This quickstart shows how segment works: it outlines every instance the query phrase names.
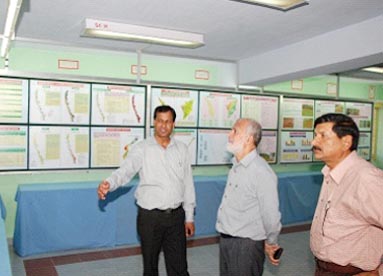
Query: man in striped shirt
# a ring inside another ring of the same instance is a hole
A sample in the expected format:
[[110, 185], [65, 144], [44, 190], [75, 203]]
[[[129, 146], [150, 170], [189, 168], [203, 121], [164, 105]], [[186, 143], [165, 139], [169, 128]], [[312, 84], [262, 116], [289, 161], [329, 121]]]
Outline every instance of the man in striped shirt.
[[383, 171], [375, 167], [369, 162], [359, 157], [356, 152], [359, 138], [359, 130], [352, 118], [342, 114], [330, 113], [321, 116], [315, 120], [315, 137], [312, 143], [314, 153], [316, 158], [324, 162], [325, 166], [322, 170], [324, 178], [314, 217], [312, 223], [310, 241], [311, 249], [316, 259], [316, 276], [340, 276], [356, 275], [360, 276], [377, 275], [383, 276], [383, 267], [382, 263], [383, 251]]

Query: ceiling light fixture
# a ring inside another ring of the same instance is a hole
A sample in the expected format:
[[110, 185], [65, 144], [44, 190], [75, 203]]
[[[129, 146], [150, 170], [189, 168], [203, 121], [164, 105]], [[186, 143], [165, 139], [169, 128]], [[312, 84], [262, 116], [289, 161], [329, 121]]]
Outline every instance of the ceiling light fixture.
[[369, 67], [361, 69], [364, 71], [366, 71], [370, 72], [383, 74], [383, 67], [378, 67], [372, 66], [374, 67]]
[[82, 34], [84, 36], [111, 39], [126, 40], [138, 42], [151, 43], [163, 45], [187, 48], [197, 48], [204, 45], [204, 38], [202, 34], [191, 33], [180, 31], [156, 28], [143, 26], [112, 22], [90, 19], [86, 18], [84, 22], [85, 23], [84, 30]]
[[231, 0], [234, 1], [241, 2], [251, 4], [267, 7], [284, 11], [287, 11], [304, 5], [308, 5], [309, 0]]
[[15, 29], [18, 16], [22, 2], [22, 0], [9, 0], [8, 5], [8, 7], [6, 19], [4, 30], [2, 38], [2, 43], [1, 47], [0, 56], [4, 59], [8, 54], [9, 49], [11, 40], [13, 40], [15, 36]]

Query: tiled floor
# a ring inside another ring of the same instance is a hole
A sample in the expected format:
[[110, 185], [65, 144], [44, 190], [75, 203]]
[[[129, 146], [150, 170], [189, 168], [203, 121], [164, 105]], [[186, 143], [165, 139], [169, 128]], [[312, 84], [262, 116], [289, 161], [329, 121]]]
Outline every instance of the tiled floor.
[[[42, 256], [26, 259], [22, 259], [10, 251], [13, 276], [53, 276], [57, 275], [62, 276], [102, 276], [106, 275], [115, 276], [121, 275], [138, 276], [142, 275], [142, 261], [139, 247], [126, 247], [122, 248], [87, 252], [63, 253], [52, 256]], [[280, 266], [275, 267], [266, 262], [266, 268], [263, 276], [279, 275], [288, 276], [309, 276], [313, 275], [314, 267], [314, 263], [312, 255], [309, 248], [309, 233], [306, 226], [302, 228], [300, 225], [298, 228], [291, 228], [285, 229], [280, 237], [280, 244], [285, 249]], [[209, 237], [201, 239], [188, 241], [188, 262], [190, 275], [201, 276], [215, 276], [219, 275], [218, 268], [218, 237]], [[166, 273], [163, 258], [161, 255], [160, 266], [160, 275], [166, 276]], [[297, 230], [304, 230], [306, 231], [294, 232]]]

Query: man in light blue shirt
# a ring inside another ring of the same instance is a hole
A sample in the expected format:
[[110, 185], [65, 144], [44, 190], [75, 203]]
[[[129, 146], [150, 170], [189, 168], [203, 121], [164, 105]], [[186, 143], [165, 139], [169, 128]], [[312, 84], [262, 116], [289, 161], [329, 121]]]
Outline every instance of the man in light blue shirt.
[[221, 235], [220, 242], [220, 276], [227, 276], [237, 275], [246, 276], [257, 276], [262, 275], [265, 257], [265, 251], [272, 264], [278, 265], [279, 261], [272, 256], [279, 247], [277, 241], [281, 229], [277, 183], [277, 177], [265, 160], [258, 154], [257, 149], [261, 139], [262, 131], [259, 123], [251, 119], [239, 119], [234, 125], [228, 136], [227, 150], [233, 154], [233, 165], [229, 173], [227, 183], [217, 217], [216, 228]]
[[156, 108], [154, 112], [154, 121], [155, 135], [136, 144], [131, 150], [119, 169], [113, 172], [111, 176], [101, 182], [98, 188], [98, 195], [101, 200], [105, 199], [107, 193], [114, 190], [123, 185], [127, 184], [138, 172], [140, 179], [135, 195], [138, 204], [137, 229], [140, 236], [144, 267], [143, 275], [158, 276], [158, 261], [161, 248], [164, 253], [167, 275], [188, 276], [186, 254], [186, 237], [194, 235], [195, 229], [194, 222], [195, 194], [191, 165], [189, 159], [187, 145], [170, 137], [175, 125], [176, 113], [172, 107], [163, 105]]

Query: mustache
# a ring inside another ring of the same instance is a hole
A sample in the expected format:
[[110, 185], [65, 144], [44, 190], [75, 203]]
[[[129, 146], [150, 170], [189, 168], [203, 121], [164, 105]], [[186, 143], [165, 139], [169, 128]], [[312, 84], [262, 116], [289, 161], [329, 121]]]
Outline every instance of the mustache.
[[312, 146], [312, 151], [317, 150], [321, 151], [321, 148], [320, 148], [316, 146]]

